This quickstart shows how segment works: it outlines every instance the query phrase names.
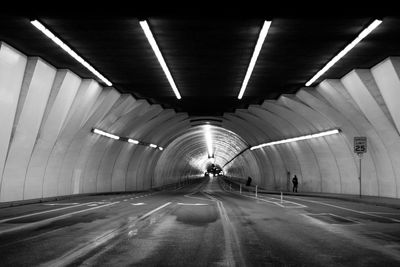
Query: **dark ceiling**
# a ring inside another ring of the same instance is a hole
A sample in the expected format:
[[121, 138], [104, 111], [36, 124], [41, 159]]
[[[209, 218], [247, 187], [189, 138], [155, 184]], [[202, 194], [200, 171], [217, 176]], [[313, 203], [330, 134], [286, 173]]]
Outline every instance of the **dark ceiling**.
[[[368, 24], [378, 17], [383, 18], [383, 24], [316, 82], [326, 78], [340, 78], [354, 68], [370, 68], [389, 56], [400, 56], [400, 17], [392, 14], [385, 16], [387, 10], [371, 9], [358, 13], [348, 9], [343, 14], [329, 15], [321, 13], [303, 12], [286, 12], [282, 9], [266, 12], [244, 12], [248, 9], [239, 7], [226, 13], [216, 12], [202, 13], [203, 8], [181, 10], [171, 9], [148, 12], [140, 11], [128, 12], [121, 7], [105, 16], [105, 11], [77, 12], [39, 12], [35, 10], [27, 10], [0, 15], [0, 41], [4, 41], [29, 56], [39, 56], [58, 68], [67, 68], [84, 78], [98, 79], [49, 40], [30, 24], [30, 19], [34, 18], [39, 20], [113, 83], [116, 89], [124, 93], [130, 93], [137, 98], [146, 98], [149, 102], [160, 104], [164, 107], [198, 116], [219, 116], [226, 112], [232, 112], [238, 108], [245, 108], [250, 104], [259, 104], [265, 99], [277, 99], [281, 94], [295, 93], [321, 68], [335, 55], [357, 36]], [[181, 101], [176, 99], [159, 64], [138, 23], [139, 18], [147, 19], [182, 97]], [[237, 97], [264, 19], [272, 19], [272, 24], [244, 96], [241, 101]]]

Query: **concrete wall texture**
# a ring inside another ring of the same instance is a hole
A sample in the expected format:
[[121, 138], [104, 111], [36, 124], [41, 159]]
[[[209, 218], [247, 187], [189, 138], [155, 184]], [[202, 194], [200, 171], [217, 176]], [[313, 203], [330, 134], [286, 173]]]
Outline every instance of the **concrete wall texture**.
[[[188, 114], [175, 112], [119, 92], [111, 87], [103, 87], [94, 80], [82, 79], [68, 70], [55, 68], [40, 58], [28, 57], [6, 44], [0, 42], [0, 165], [0, 201], [5, 202], [86, 193], [144, 190], [202, 175], [209, 161], [202, 126], [192, 126]], [[233, 177], [252, 177], [255, 184], [270, 190], [287, 190], [291, 184], [288, 178], [296, 174], [299, 179], [300, 191], [351, 194], [359, 194], [359, 158], [353, 151], [353, 137], [364, 136], [368, 138], [368, 152], [363, 157], [362, 174], [362, 194], [368, 195], [400, 198], [400, 105], [400, 58], [388, 58], [370, 69], [355, 69], [340, 79], [327, 79], [314, 87], [302, 88], [294, 95], [283, 95], [277, 100], [267, 100], [262, 104], [224, 114], [221, 125], [212, 127], [214, 142], [215, 163], [224, 167], [226, 174]], [[327, 130], [341, 128], [340, 134], [251, 150], [246, 148], [263, 143]], [[92, 133], [93, 127], [112, 133], [165, 147], [163, 151], [149, 147], [111, 139]]]

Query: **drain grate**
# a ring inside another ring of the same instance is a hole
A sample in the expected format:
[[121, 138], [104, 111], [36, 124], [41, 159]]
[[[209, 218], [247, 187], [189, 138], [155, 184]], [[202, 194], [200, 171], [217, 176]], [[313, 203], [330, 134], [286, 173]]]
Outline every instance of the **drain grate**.
[[355, 224], [359, 222], [345, 218], [344, 217], [329, 213], [322, 213], [320, 214], [305, 214], [308, 216], [317, 219], [326, 223], [333, 224]]

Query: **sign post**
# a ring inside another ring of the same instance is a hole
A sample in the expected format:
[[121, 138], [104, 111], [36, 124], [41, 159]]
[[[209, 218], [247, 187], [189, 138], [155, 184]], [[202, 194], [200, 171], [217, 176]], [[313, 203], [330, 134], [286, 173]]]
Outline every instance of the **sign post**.
[[359, 158], [359, 195], [361, 199], [362, 191], [362, 182], [361, 178], [362, 172], [362, 158], [363, 154], [367, 152], [367, 138], [365, 137], [354, 137], [354, 153], [358, 153], [357, 154]]

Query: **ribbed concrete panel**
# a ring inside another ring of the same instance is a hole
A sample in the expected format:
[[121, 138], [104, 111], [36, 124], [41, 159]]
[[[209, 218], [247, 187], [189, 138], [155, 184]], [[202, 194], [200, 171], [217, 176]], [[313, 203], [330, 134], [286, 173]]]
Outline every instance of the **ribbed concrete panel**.
[[24, 188], [24, 198], [27, 199], [38, 198], [42, 197], [43, 181], [46, 166], [52, 149], [59, 135], [68, 113], [71, 107], [81, 81], [81, 79], [68, 70], [62, 70], [57, 72], [51, 91], [45, 112], [43, 117], [42, 124], [28, 167]]
[[[254, 154], [259, 166], [261, 167], [260, 172], [260, 186], [270, 189], [274, 189], [276, 186], [278, 177], [275, 177], [274, 164], [271, 160], [268, 154], [266, 154], [264, 150], [256, 150], [249, 152]], [[255, 127], [258, 128], [262, 136], [266, 134], [257, 122], [257, 118], [253, 115], [243, 110], [237, 110], [235, 113], [236, 116], [242, 119], [244, 124], [246, 128], [251, 130]], [[246, 157], [247, 153], [246, 153], [241, 157]]]
[[149, 140], [153, 140], [155, 144], [157, 144], [165, 149], [160, 153], [153, 153], [147, 161], [142, 163], [141, 167], [139, 169], [137, 174], [139, 177], [147, 175], [151, 176], [145, 181], [150, 182], [152, 186], [155, 186], [155, 172], [156, 166], [161, 155], [167, 149], [166, 145], [170, 142], [168, 142], [169, 137], [174, 134], [182, 132], [184, 129], [188, 129], [190, 127], [187, 113], [179, 113], [174, 116], [174, 118], [163, 122], [153, 129], [149, 129], [149, 131], [145, 134]]
[[[113, 170], [119, 153], [124, 145], [128, 145], [126, 143], [122, 142], [115, 141], [111, 142], [101, 142], [99, 138], [99, 142], [93, 146], [104, 145], [106, 150], [103, 157], [101, 157], [101, 161], [98, 170], [97, 179], [98, 191], [122, 191], [125, 186], [125, 181], [121, 181], [118, 185], [112, 178]], [[137, 101], [131, 96], [123, 95], [118, 101], [116, 108], [102, 121], [95, 127], [104, 128], [106, 131], [120, 134], [121, 128], [112, 127], [118, 125], [123, 126], [122, 124], [115, 124], [118, 120], [125, 116], [141, 104]], [[114, 190], [114, 186], [119, 188], [119, 190]], [[91, 159], [92, 155], [88, 158]], [[121, 103], [120, 100], [124, 100]]]
[[26, 56], [4, 43], [0, 41], [0, 120], [1, 124], [0, 131], [0, 192], [1, 192], [3, 172], [9, 148], [9, 145], [12, 133], [14, 120], [18, 103], [20, 92], [22, 85], [27, 60]]
[[[125, 190], [127, 183], [126, 179], [127, 171], [131, 155], [135, 149], [136, 145], [128, 143], [121, 146], [117, 143], [113, 142], [111, 149], [116, 151], [115, 157], [115, 162], [113, 166], [112, 183], [112, 187], [113, 191], [118, 191]], [[119, 119], [113, 124], [112, 128], [122, 136], [127, 136], [131, 137], [130, 132], [133, 128], [138, 127], [138, 121], [142, 115], [149, 111], [151, 107], [147, 102], [148, 101], [139, 100], [134, 103], [135, 107], [131, 111], [127, 113]], [[114, 146], [118, 147], [121, 149], [114, 148]]]
[[[187, 118], [187, 114], [181, 114], [180, 116], [171, 110], [165, 110], [162, 114], [145, 125], [146, 126], [140, 129], [144, 130], [135, 134], [142, 140], [147, 140], [152, 143], [156, 144], [162, 147], [160, 143], [160, 136], [165, 134], [164, 130], [172, 127], [178, 122], [183, 120], [183, 119]], [[155, 163], [157, 162], [160, 155], [163, 152], [158, 149], [149, 154], [145, 161], [144, 158], [139, 155], [140, 165], [136, 172], [136, 177], [144, 177], [142, 188], [149, 188], [153, 186], [153, 180]], [[149, 165], [154, 167], [149, 169]]]
[[[263, 177], [262, 172], [262, 168], [260, 168], [264, 162], [266, 156], [260, 156], [264, 153], [253, 153], [245, 152], [238, 157], [230, 163], [225, 166], [227, 174], [235, 172], [231, 168], [231, 166], [236, 165], [239, 160], [243, 162], [239, 165], [241, 168], [240, 172], [243, 177], [251, 176], [255, 184], [262, 185], [266, 185], [271, 186], [270, 181], [274, 179], [272, 174], [267, 177]], [[254, 137], [251, 139], [256, 139], [255, 141], [258, 143], [262, 141], [263, 136], [263, 132], [258, 128], [254, 125], [252, 125], [239, 117], [235, 114], [224, 113], [224, 118], [233, 124], [227, 127], [234, 129], [234, 132], [239, 133], [239, 131], [243, 133], [247, 131], [251, 133]], [[224, 122], [224, 125], [228, 124], [228, 122]], [[245, 134], [240, 136], [246, 136]], [[236, 154], [232, 155], [236, 157]], [[252, 138], [246, 139], [247, 140]]]
[[[341, 178], [338, 164], [331, 148], [338, 141], [337, 138], [333, 139], [329, 137], [316, 138], [309, 141], [318, 161], [322, 181], [321, 188], [321, 192], [337, 193], [341, 193]], [[298, 129], [300, 127], [311, 133], [319, 132], [328, 130], [339, 127], [334, 124], [330, 121], [325, 119], [318, 113], [313, 110], [303, 103], [298, 98], [291, 96], [281, 96], [278, 101], [297, 114], [302, 117], [302, 121], [296, 120]]]
[[113, 88], [102, 88], [102, 91], [89, 117], [76, 134], [72, 142], [67, 151], [60, 173], [58, 180], [58, 195], [96, 192], [97, 186], [95, 179], [88, 179], [97, 176], [86, 177], [83, 175], [90, 151], [93, 145], [99, 137], [98, 135], [90, 132], [93, 126], [100, 122], [108, 113], [121, 95]]
[[[268, 158], [271, 163], [267, 168], [269, 168], [273, 171], [274, 183], [270, 189], [279, 189], [286, 188], [287, 181], [287, 169], [278, 149], [271, 149], [271, 147], [265, 147], [267, 148], [253, 150], [252, 153], [258, 153], [262, 152], [264, 156]], [[243, 117], [254, 125], [256, 125], [263, 130], [263, 136], [266, 137], [265, 142], [278, 139], [282, 135], [279, 133], [279, 129], [275, 129], [270, 123], [262, 119], [256, 115], [258, 113], [256, 106], [250, 106], [248, 114], [241, 113]], [[262, 164], [259, 165], [264, 169], [267, 167]]]
[[1, 193], [1, 201], [10, 201], [23, 199], [23, 192], [26, 172], [29, 162], [36, 140], [52, 85], [56, 72], [54, 68], [38, 58], [29, 58], [27, 64], [19, 101], [18, 104], [17, 115], [14, 122], [15, 132], [12, 138], [6, 164], [4, 169]]
[[[259, 107], [253, 106], [252, 108], [252, 112], [266, 122], [268, 131], [277, 133], [271, 141], [279, 140], [286, 137], [298, 136], [298, 133], [296, 129], [286, 121], [277, 116], [273, 113], [265, 109], [260, 106]], [[303, 175], [301, 163], [299, 159], [302, 155], [296, 150], [293, 143], [289, 143], [276, 146], [282, 156], [282, 158], [286, 167], [286, 171], [291, 173], [291, 175], [295, 174], [302, 180]]]
[[[302, 175], [299, 179], [299, 187], [305, 191], [322, 191], [322, 179], [317, 157], [312, 148], [312, 141], [308, 140], [306, 141], [295, 142], [291, 143], [293, 149], [297, 155], [297, 158], [301, 166]], [[304, 135], [309, 133], [309, 128], [301, 125], [307, 123], [301, 116], [283, 106], [279, 105], [272, 101], [265, 101], [262, 106], [264, 108], [271, 112], [279, 119], [283, 121], [287, 124], [286, 129], [291, 129], [296, 133], [294, 136]], [[298, 174], [291, 171], [292, 174]]]
[[[371, 73], [369, 70], [355, 70], [346, 75], [342, 80], [342, 82], [350, 94], [356, 102], [368, 120], [375, 129], [380, 138], [384, 144], [381, 148], [380, 154], [387, 157], [384, 158], [385, 168], [385, 173], [379, 176], [380, 188], [379, 195], [394, 197], [398, 196], [399, 186], [398, 188], [396, 177], [400, 177], [400, 140], [399, 136], [395, 127], [382, 110], [380, 105], [376, 101], [379, 90]], [[400, 185], [400, 178], [398, 182]]]
[[[269, 133], [275, 133], [272, 140], [265, 140], [268, 141], [274, 141], [279, 140], [285, 137], [292, 136], [296, 133], [291, 133], [291, 126], [284, 121], [280, 119], [272, 113], [266, 110], [259, 106], [253, 105], [249, 107], [249, 111], [263, 121], [264, 127]], [[274, 156], [282, 160], [280, 164], [285, 165], [286, 176], [285, 180], [287, 180], [289, 171], [289, 176], [295, 173], [298, 177], [302, 177], [302, 173], [300, 164], [297, 158], [298, 158], [295, 151], [292, 147], [292, 144], [284, 144], [276, 146], [263, 148], [262, 149], [268, 152], [271, 151], [280, 154]], [[280, 182], [286, 184], [285, 187], [287, 187], [287, 181], [286, 182]]]
[[[329, 143], [340, 173], [341, 180], [341, 193], [350, 194], [357, 194], [359, 183], [358, 179], [357, 160], [353, 151], [353, 136], [360, 136], [355, 127], [344, 116], [325, 101], [318, 94], [314, 88], [308, 88], [306, 89], [302, 89], [297, 92], [296, 96], [305, 103], [323, 116], [322, 120], [330, 121], [330, 125], [332, 124], [340, 127], [341, 131], [341, 135], [335, 135], [325, 138]], [[370, 157], [366, 157], [363, 162], [373, 167], [373, 164]]]
[[[84, 120], [82, 114], [86, 114], [93, 106], [101, 92], [101, 88], [98, 83], [92, 80], [83, 80], [80, 85], [71, 108], [68, 113], [67, 118], [57, 139], [57, 141], [52, 150], [46, 167], [43, 184], [43, 197], [56, 196], [58, 191], [58, 179], [66, 153], [75, 135], [79, 130], [81, 125]], [[78, 187], [77, 191], [79, 191]]]
[[[115, 156], [115, 154], [111, 155], [109, 152], [109, 148], [117, 145], [118, 141], [104, 137], [98, 138], [91, 148], [84, 171], [84, 177], [89, 180], [96, 181], [96, 192], [102, 192], [111, 191], [112, 186], [111, 179], [111, 175], [106, 177], [99, 175], [100, 170], [102, 166], [102, 162], [106, 165], [111, 168], [107, 173], [111, 173], [113, 166], [113, 162], [104, 162], [103, 158], [107, 156]], [[131, 96], [125, 95], [121, 95], [107, 114], [103, 119], [94, 125], [94, 128], [98, 128], [119, 135], [119, 132], [116, 132], [115, 129], [111, 129], [111, 126], [120, 118], [125, 114], [133, 109], [133, 104], [135, 101]], [[106, 179], [100, 179], [104, 177]], [[108, 164], [112, 164], [111, 166]]]
[[[357, 132], [365, 136], [370, 140], [368, 153], [363, 158], [372, 157], [366, 161], [372, 163], [371, 165], [367, 164], [362, 165], [363, 171], [362, 186], [363, 194], [372, 195], [379, 195], [379, 188], [378, 177], [384, 174], [383, 166], [387, 164], [381, 160], [388, 157], [378, 151], [382, 151], [383, 145], [381, 140], [370, 123], [363, 114], [349, 94], [347, 92], [340, 80], [325, 80], [315, 89], [339, 112], [357, 129]], [[388, 168], [392, 168], [389, 164]]]
[[[137, 179], [144, 179], [144, 177], [136, 177], [136, 171], [140, 164], [140, 162], [137, 157], [141, 158], [149, 156], [149, 150], [155, 150], [149, 147], [145, 149], [143, 146], [136, 146], [131, 155], [130, 156], [130, 160], [128, 168], [126, 185], [128, 190], [135, 190], [137, 184], [142, 184], [142, 182]], [[137, 133], [141, 127], [145, 127], [145, 125], [155, 118], [161, 114], [163, 110], [160, 105], [152, 105], [146, 113], [142, 116], [137, 118], [137, 120], [133, 123], [137, 126], [130, 129], [128, 136], [134, 139], [138, 139], [137, 137]]]
[[398, 133], [400, 133], [400, 109], [398, 101], [400, 98], [400, 57], [390, 57], [382, 62], [371, 69], [373, 76], [379, 88], [379, 90], [389, 110], [390, 115], [393, 120], [396, 127]]

